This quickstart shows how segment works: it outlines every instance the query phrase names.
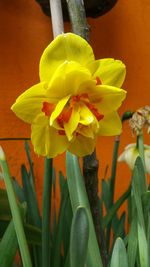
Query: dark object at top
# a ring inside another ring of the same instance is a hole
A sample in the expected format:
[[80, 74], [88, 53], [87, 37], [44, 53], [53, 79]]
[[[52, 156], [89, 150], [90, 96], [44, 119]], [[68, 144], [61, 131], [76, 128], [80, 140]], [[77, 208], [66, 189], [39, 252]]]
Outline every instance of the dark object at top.
[[[117, 0], [84, 0], [84, 3], [86, 12], [86, 16], [89, 17], [95, 18], [104, 14], [107, 12], [116, 4]], [[50, 16], [49, 0], [36, 0], [40, 5], [44, 13], [48, 16]], [[63, 14], [65, 22], [66, 21], [70, 20], [69, 19], [67, 7], [66, 0], [61, 0], [62, 2]]]

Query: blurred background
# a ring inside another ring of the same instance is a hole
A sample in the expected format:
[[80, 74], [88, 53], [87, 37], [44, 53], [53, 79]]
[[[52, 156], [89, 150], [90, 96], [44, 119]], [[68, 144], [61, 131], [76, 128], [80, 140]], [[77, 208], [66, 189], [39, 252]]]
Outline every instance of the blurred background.
[[[39, 82], [38, 66], [40, 57], [44, 49], [53, 39], [51, 22], [50, 18], [45, 15], [35, 0], [1, 0], [0, 3], [0, 93], [0, 138], [13, 137], [30, 137], [30, 125], [25, 124], [14, 115], [10, 108], [18, 95], [34, 84]], [[150, 2], [147, 0], [128, 1], [124, 0], [119, 0], [111, 11], [96, 19], [88, 18], [88, 22], [90, 26], [90, 41], [97, 59], [111, 57], [122, 60], [125, 64], [127, 68], [127, 73], [125, 82], [123, 87], [127, 92], [127, 97], [119, 111], [120, 115], [127, 110], [133, 111], [145, 105], [150, 105], [150, 23], [149, 19], [150, 9]], [[24, 141], [0, 141], [5, 151], [10, 168], [11, 175], [20, 179], [20, 165], [27, 162], [24, 147]], [[113, 150], [114, 137], [99, 137], [97, 144], [97, 157], [99, 160], [99, 180], [104, 177], [105, 168], [108, 166], [107, 179], [111, 171], [111, 162]], [[127, 187], [129, 183], [131, 174], [128, 166], [124, 163], [118, 163], [116, 197], [118, 197]], [[34, 163], [36, 180], [36, 186], [39, 199], [40, 208], [43, 182], [43, 158], [35, 156], [31, 145], [30, 145]], [[127, 144], [136, 142], [136, 139], [129, 128], [128, 121], [123, 124], [123, 130], [119, 152], [121, 153]], [[53, 160], [57, 173], [60, 169], [65, 173], [65, 157], [62, 155]], [[70, 24], [65, 21], [65, 32], [70, 31]], [[145, 143], [150, 144], [150, 137], [145, 133]]]

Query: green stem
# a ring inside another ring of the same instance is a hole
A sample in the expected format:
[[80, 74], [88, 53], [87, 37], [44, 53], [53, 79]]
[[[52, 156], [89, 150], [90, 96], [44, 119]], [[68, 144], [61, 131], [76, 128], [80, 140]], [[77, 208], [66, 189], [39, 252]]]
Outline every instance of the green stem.
[[[111, 171], [110, 186], [110, 197], [109, 208], [110, 210], [113, 205], [114, 199], [115, 186], [116, 176], [116, 174], [117, 162], [119, 146], [120, 142], [120, 136], [116, 136], [115, 139], [113, 154], [112, 167]], [[106, 239], [107, 249], [109, 249], [110, 241], [111, 224], [111, 222], [110, 222], [107, 227], [106, 235]]]
[[11, 211], [15, 229], [17, 237], [20, 250], [23, 264], [24, 267], [32, 267], [32, 264], [29, 252], [26, 238], [25, 234], [21, 217], [19, 209], [17, 203], [16, 198], [13, 187], [9, 171], [7, 163], [5, 157], [5, 155], [1, 147], [0, 148], [0, 162], [4, 175], [4, 179], [8, 196], [9, 203]]
[[145, 171], [146, 170], [145, 166], [145, 162], [144, 149], [144, 141], [143, 134], [141, 134], [137, 136], [137, 146], [139, 153], [140, 156], [142, 160]]
[[[115, 186], [116, 180], [116, 173], [117, 165], [118, 153], [120, 142], [120, 136], [116, 136], [115, 138], [113, 154], [112, 161], [112, 165], [110, 181], [110, 196], [109, 209], [111, 209], [113, 207], [114, 201]], [[106, 234], [106, 239], [107, 249], [109, 249], [110, 243], [110, 237], [111, 227], [112, 221], [108, 224]], [[129, 111], [128, 111], [124, 113], [121, 119], [122, 123], [123, 123], [127, 120], [129, 120], [132, 116], [133, 112]]]
[[116, 136], [115, 139], [113, 154], [112, 168], [111, 171], [110, 185], [111, 195], [110, 204], [113, 204], [114, 198], [115, 185], [116, 175], [117, 162], [118, 154], [119, 147], [120, 141], [120, 136]]
[[50, 220], [51, 202], [51, 198], [52, 180], [52, 159], [47, 159], [46, 157], [45, 162], [45, 166], [44, 170], [45, 170], [44, 176], [44, 180], [43, 199], [43, 206], [42, 229], [42, 266], [45, 267], [49, 267], [50, 265]]
[[109, 223], [110, 222], [111, 222], [114, 216], [120, 207], [123, 203], [129, 196], [131, 192], [131, 187], [129, 187], [125, 193], [124, 191], [124, 193], [109, 210], [108, 212], [103, 219], [103, 225], [102, 223], [103, 228], [107, 226]]

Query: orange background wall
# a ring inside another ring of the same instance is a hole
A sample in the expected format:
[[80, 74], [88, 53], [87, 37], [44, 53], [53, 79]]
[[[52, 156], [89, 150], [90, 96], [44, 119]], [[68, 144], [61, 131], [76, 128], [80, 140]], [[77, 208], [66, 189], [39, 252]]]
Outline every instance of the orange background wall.
[[[30, 137], [30, 126], [21, 121], [10, 111], [10, 107], [18, 95], [26, 89], [39, 81], [38, 72], [38, 63], [42, 52], [52, 39], [52, 31], [50, 19], [43, 14], [38, 4], [33, 0], [0, 0], [0, 89], [1, 93], [0, 102], [0, 138], [5, 137]], [[138, 0], [134, 1], [118, 0], [116, 6], [108, 13], [97, 19], [88, 19], [91, 30], [90, 41], [95, 53], [96, 58], [112, 57], [123, 60], [127, 67], [127, 75], [124, 87], [128, 92], [126, 100], [120, 110], [120, 114], [127, 110], [134, 110], [142, 106], [150, 104], [150, 92], [149, 94], [150, 86], [150, 23], [149, 19], [150, 9], [150, 0]], [[5, 150], [10, 167], [12, 176], [20, 177], [20, 163], [26, 162], [23, 141], [1, 141], [1, 144]], [[108, 176], [109, 176], [111, 167], [111, 158], [114, 138], [104, 137], [99, 139], [97, 146], [97, 156], [100, 161], [99, 177], [103, 177], [105, 166], [109, 164]], [[124, 163], [120, 163], [117, 172], [117, 195], [120, 195], [127, 186], [130, 179], [130, 172], [128, 168]], [[42, 171], [43, 159], [38, 157], [32, 152], [34, 160], [37, 190], [40, 200], [42, 191]], [[136, 142], [130, 131], [127, 123], [124, 124], [121, 142], [120, 153], [124, 146], [132, 142]], [[65, 161], [64, 156], [60, 156], [55, 159], [55, 165], [57, 169], [65, 170]], [[64, 25], [67, 32], [70, 28], [69, 24]], [[147, 135], [146, 140], [150, 145], [150, 140]]]

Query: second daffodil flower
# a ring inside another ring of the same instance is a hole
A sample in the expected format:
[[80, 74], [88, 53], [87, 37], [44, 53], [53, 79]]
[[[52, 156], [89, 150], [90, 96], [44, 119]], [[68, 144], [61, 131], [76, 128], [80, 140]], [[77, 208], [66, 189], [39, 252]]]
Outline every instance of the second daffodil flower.
[[95, 60], [92, 48], [83, 38], [71, 33], [66, 34], [62, 34], [52, 41], [49, 46], [45, 49], [40, 61], [40, 83], [33, 86], [18, 97], [12, 108], [16, 115], [24, 121], [31, 124], [32, 128], [31, 138], [35, 152], [39, 155], [50, 157], [50, 158], [62, 153], [67, 150], [79, 156], [87, 155], [92, 153], [95, 146], [97, 135], [104, 135], [109, 136], [121, 134], [121, 122], [117, 110], [126, 96], [126, 92], [120, 88], [125, 78], [125, 65], [119, 60], [110, 59]]
[[[126, 146], [124, 152], [119, 156], [118, 161], [121, 162], [126, 162], [131, 169], [132, 170], [133, 170], [136, 159], [139, 155], [139, 152], [136, 144], [134, 143], [132, 144], [130, 144]], [[144, 145], [144, 152], [145, 164], [145, 168], [147, 173], [150, 173], [150, 146], [146, 145]]]

